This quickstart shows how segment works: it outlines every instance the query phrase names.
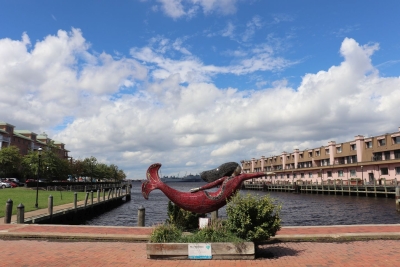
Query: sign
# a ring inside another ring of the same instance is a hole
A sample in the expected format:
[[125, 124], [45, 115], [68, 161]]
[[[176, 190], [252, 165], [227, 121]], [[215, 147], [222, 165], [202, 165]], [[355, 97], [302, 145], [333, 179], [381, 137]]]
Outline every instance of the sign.
[[199, 228], [202, 229], [208, 226], [210, 222], [210, 218], [199, 218]]
[[188, 258], [191, 259], [212, 259], [211, 246], [211, 244], [209, 243], [189, 243], [188, 246]]

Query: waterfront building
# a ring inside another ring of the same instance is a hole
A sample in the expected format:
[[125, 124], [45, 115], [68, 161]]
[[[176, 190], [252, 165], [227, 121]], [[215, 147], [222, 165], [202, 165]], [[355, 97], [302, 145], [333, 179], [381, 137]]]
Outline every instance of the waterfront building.
[[68, 153], [69, 151], [65, 149], [65, 144], [51, 139], [44, 133], [42, 134], [37, 134], [28, 130], [17, 130], [14, 125], [9, 124], [5, 122], [0, 122], [0, 150], [5, 147], [12, 145], [18, 147], [21, 155], [26, 155], [31, 150], [35, 150], [41, 147], [45, 149], [53, 144], [56, 149], [54, 151], [60, 158], [65, 159], [69, 159]]
[[314, 183], [330, 180], [349, 180], [366, 184], [387, 181], [397, 185], [397, 180], [400, 180], [400, 126], [398, 131], [393, 133], [387, 133], [372, 137], [365, 137], [361, 135], [355, 136], [354, 140], [342, 143], [338, 143], [331, 141], [327, 144], [317, 148], [303, 150], [295, 149], [291, 152], [283, 152], [279, 155], [267, 157], [261, 155], [261, 158], [241, 161], [242, 168], [245, 173], [249, 173], [263, 171], [272, 173], [267, 177], [259, 178], [258, 181], [278, 182], [280, 181], [288, 183], [307, 181]]

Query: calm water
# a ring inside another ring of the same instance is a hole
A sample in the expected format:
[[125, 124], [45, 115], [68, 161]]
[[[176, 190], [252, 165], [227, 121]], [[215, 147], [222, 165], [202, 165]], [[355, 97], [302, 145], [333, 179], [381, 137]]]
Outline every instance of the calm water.
[[[391, 224], [400, 223], [400, 213], [396, 212], [395, 200], [392, 198], [381, 198], [332, 195], [296, 194], [280, 192], [265, 192], [244, 190], [240, 193], [248, 193], [262, 195], [270, 194], [275, 199], [282, 204], [281, 218], [283, 226], [339, 225], [364, 224]], [[145, 208], [146, 216], [146, 226], [151, 226], [155, 224], [165, 222], [167, 215], [168, 198], [159, 190], [152, 191], [149, 196], [149, 200], [145, 200], [141, 193], [141, 183], [135, 182], [132, 189], [132, 200], [111, 211], [86, 222], [86, 224], [91, 225], [128, 226], [137, 226], [137, 219], [138, 209], [142, 204]], [[170, 183], [168, 185], [180, 191], [187, 191], [205, 183]], [[226, 212], [224, 207], [219, 210], [219, 217], [226, 217]]]

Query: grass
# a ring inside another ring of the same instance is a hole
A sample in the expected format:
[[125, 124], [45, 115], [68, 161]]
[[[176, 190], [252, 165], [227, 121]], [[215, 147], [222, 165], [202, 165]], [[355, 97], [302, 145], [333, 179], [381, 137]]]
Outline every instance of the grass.
[[[12, 199], [13, 203], [12, 213], [13, 215], [17, 214], [17, 207], [21, 202], [24, 206], [25, 212], [36, 210], [35, 206], [36, 200], [36, 190], [23, 187], [12, 188], [0, 189], [0, 217], [5, 217], [5, 209], [8, 199]], [[74, 192], [64, 191], [50, 191], [38, 190], [38, 208], [43, 209], [48, 208], [48, 198], [51, 194], [53, 197], [53, 206], [56, 206], [69, 203], [73, 203], [74, 199]], [[78, 201], [84, 200], [86, 196], [84, 192], [78, 192]]]

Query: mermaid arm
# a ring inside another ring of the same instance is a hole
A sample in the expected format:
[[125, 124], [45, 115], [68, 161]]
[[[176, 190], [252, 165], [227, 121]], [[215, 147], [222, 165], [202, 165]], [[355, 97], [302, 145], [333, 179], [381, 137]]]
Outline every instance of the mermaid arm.
[[208, 183], [207, 184], [203, 186], [198, 188], [194, 188], [190, 190], [193, 194], [195, 192], [204, 190], [216, 187], [217, 186], [222, 184], [223, 182], [227, 177], [228, 176], [226, 176], [212, 182]]

